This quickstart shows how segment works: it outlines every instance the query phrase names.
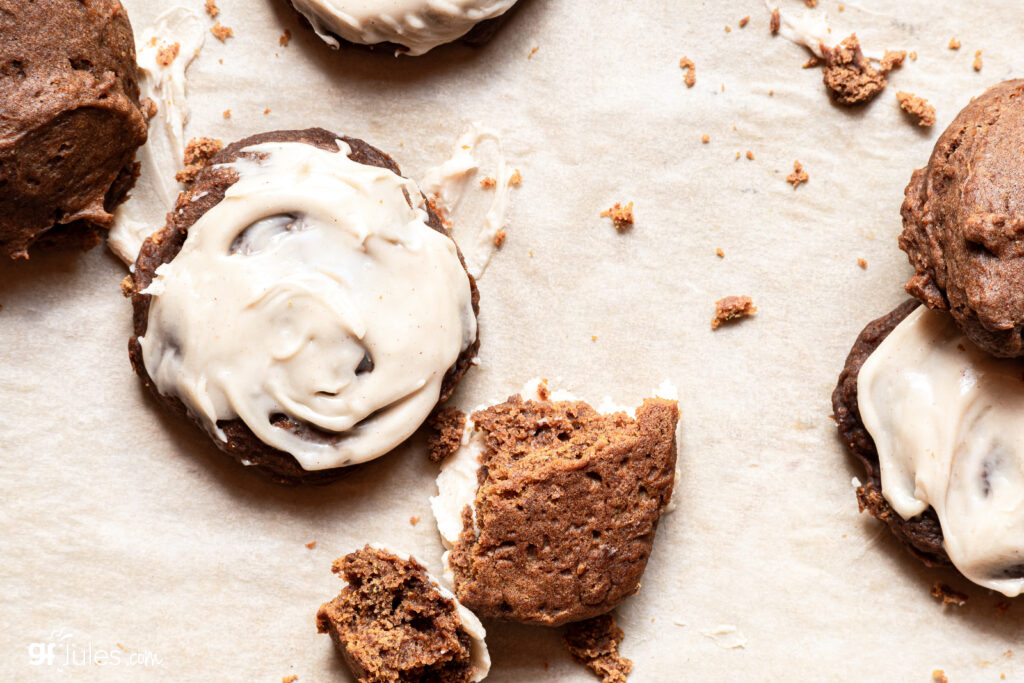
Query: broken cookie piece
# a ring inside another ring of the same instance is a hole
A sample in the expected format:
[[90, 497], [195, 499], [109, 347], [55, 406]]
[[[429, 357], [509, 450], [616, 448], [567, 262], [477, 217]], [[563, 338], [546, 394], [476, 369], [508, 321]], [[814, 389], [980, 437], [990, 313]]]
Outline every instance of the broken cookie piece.
[[712, 331], [718, 329], [723, 323], [750, 316], [757, 312], [757, 308], [754, 304], [752, 298], [748, 296], [729, 296], [715, 302], [716, 312], [711, 322]]
[[791, 174], [787, 176], [786, 181], [792, 185], [794, 189], [798, 187], [801, 184], [809, 181], [809, 176], [808, 174], [799, 160], [794, 160], [794, 170]]
[[585, 621], [570, 625], [567, 629], [563, 637], [566, 646], [574, 660], [586, 666], [604, 683], [625, 683], [627, 675], [632, 669], [633, 663], [619, 654], [618, 649], [624, 637], [622, 629], [617, 627], [614, 617], [609, 613]]
[[624, 205], [617, 202], [609, 209], [602, 212], [600, 217], [607, 217], [611, 219], [615, 228], [621, 232], [633, 226], [634, 222], [633, 206], [633, 202]]
[[460, 450], [444, 462], [431, 505], [444, 543], [450, 550], [444, 559], [459, 601], [481, 616], [552, 627], [607, 613], [637, 591], [653, 545], [657, 525], [668, 505], [674, 489], [678, 408], [676, 400], [646, 399], [632, 418], [624, 409], [604, 413], [564, 392], [549, 392], [544, 381], [536, 380], [503, 403], [472, 412]]
[[893, 52], [887, 51], [876, 69], [862, 51], [857, 36], [853, 34], [834, 47], [820, 46], [825, 63], [823, 79], [833, 98], [837, 103], [849, 106], [868, 102], [880, 93], [887, 85], [886, 75], [892, 70], [901, 66], [906, 56], [904, 51]]
[[189, 140], [184, 153], [184, 169], [174, 176], [177, 181], [184, 184], [190, 184], [198, 174], [223, 147], [222, 140], [203, 137]]
[[457, 451], [462, 442], [462, 438], [466, 422], [466, 414], [453, 407], [436, 408], [433, 414], [428, 419], [428, 426], [430, 430], [428, 437], [428, 458], [435, 463], [440, 463]]
[[936, 114], [934, 106], [930, 105], [927, 100], [908, 92], [898, 91], [897, 98], [901, 109], [910, 116], [917, 120], [919, 126], [926, 127], [931, 127], [936, 121]]
[[485, 632], [478, 619], [467, 610], [414, 559], [389, 552], [380, 546], [369, 545], [333, 562], [332, 571], [343, 577], [347, 584], [335, 599], [321, 606], [317, 614], [317, 632], [330, 634], [358, 683], [396, 683], [408, 681], [436, 681], [440, 683], [473, 683], [485, 679], [490, 667], [490, 659], [484, 642]]

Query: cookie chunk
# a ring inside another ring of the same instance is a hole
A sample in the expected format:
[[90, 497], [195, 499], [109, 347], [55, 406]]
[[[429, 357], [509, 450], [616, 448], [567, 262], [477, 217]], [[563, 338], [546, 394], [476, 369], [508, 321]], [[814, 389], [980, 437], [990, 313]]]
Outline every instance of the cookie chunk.
[[322, 605], [316, 617], [318, 631], [330, 635], [359, 683], [389, 683], [429, 681], [440, 683], [473, 683], [486, 677], [490, 663], [484, 639], [486, 634], [479, 621], [456, 601], [415, 559], [394, 554], [378, 546], [367, 546], [334, 562], [332, 570], [348, 583], [335, 599]]
[[[455, 540], [448, 559], [458, 600], [482, 616], [552, 627], [608, 612], [637, 590], [652, 548], [657, 524], [673, 493], [678, 409], [675, 400], [647, 399], [631, 419], [624, 411], [603, 415], [582, 401], [527, 400], [518, 394], [505, 402], [471, 414], [467, 445], [445, 463], [439, 483], [440, 494], [432, 503], [445, 541]], [[442, 504], [459, 509], [448, 489], [468, 485], [467, 504], [462, 508], [461, 531], [454, 540], [451, 527], [438, 512]], [[475, 470], [476, 482], [469, 480]]]
[[1024, 80], [1013, 80], [994, 86], [967, 106], [939, 138], [927, 166], [914, 172], [906, 191], [902, 212], [904, 229], [898, 241], [916, 271], [905, 287], [909, 293], [931, 308], [950, 312], [964, 332], [975, 344], [998, 357], [1024, 356], [1024, 238], [1024, 166], [1020, 163], [1024, 150]]
[[824, 58], [823, 80], [835, 102], [845, 105], [855, 105], [865, 103], [877, 96], [887, 85], [886, 76], [892, 69], [902, 66], [906, 52], [886, 52], [878, 67], [874, 67], [863, 53], [856, 35], [851, 35], [836, 46], [831, 48], [822, 46], [821, 50]]
[[624, 637], [622, 629], [616, 626], [615, 618], [609, 613], [585, 621], [572, 624], [566, 629], [563, 639], [573, 659], [587, 667], [604, 683], [625, 683], [633, 665], [631, 661], [621, 656], [618, 649]]
[[[178, 413], [189, 415], [226, 454], [282, 483], [326, 483], [339, 478], [347, 467], [390, 452], [415, 432], [437, 405], [449, 397], [480, 347], [475, 320], [479, 294], [447, 229], [389, 157], [362, 141], [315, 129], [260, 134], [233, 144], [218, 152], [179, 199], [166, 227], [145, 241], [127, 288], [134, 307], [134, 334], [129, 344], [132, 366], [161, 403]], [[418, 319], [424, 333], [415, 337], [387, 332], [391, 325], [400, 330]], [[232, 212], [218, 207], [227, 196], [232, 198]], [[358, 287], [348, 274], [359, 269]]]
[[95, 0], [88, 2], [0, 0], [0, 223], [0, 255], [27, 259], [29, 247], [45, 236], [46, 243], [93, 247], [112, 222], [111, 211], [124, 199], [135, 180], [134, 153], [147, 139], [147, 118], [140, 103], [133, 33], [125, 10], [117, 0]]
[[912, 519], [904, 519], [894, 511], [882, 494], [881, 476], [878, 453], [874, 441], [862, 422], [858, 407], [857, 382], [860, 370], [867, 359], [884, 340], [919, 304], [915, 301], [907, 301], [888, 314], [868, 324], [857, 338], [849, 354], [832, 397], [833, 408], [840, 435], [850, 451], [864, 466], [867, 481], [855, 491], [860, 510], [885, 523], [911, 553], [928, 566], [952, 566], [951, 562], [943, 546], [943, 534], [936, 513], [930, 508]]

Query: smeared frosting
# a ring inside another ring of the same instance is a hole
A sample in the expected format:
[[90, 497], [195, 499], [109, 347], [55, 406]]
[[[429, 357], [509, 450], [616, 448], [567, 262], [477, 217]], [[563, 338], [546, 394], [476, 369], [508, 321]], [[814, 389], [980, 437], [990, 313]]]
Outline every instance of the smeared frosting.
[[407, 48], [403, 54], [421, 55], [438, 46], [456, 40], [465, 34], [479, 22], [502, 15], [514, 5], [517, 0], [291, 0], [294, 7], [305, 16], [319, 36], [334, 49], [339, 47], [338, 37], [350, 42], [371, 45], [388, 42]]
[[[221, 201], [193, 224], [178, 256], [157, 269], [155, 279], [143, 293], [152, 295], [147, 333], [139, 339], [146, 369], [161, 393], [178, 397], [216, 439], [226, 440], [218, 421], [240, 419], [266, 444], [291, 454], [305, 470], [318, 470], [360, 463], [387, 453], [416, 431], [438, 401], [444, 376], [477, 336], [469, 281], [452, 239], [430, 228], [417, 185], [385, 169], [349, 160], [350, 147], [339, 139], [337, 153], [299, 143], [268, 143], [251, 146], [230, 168], [239, 176]], [[303, 427], [296, 430], [275, 425], [282, 417]]]
[[883, 495], [902, 518], [909, 519], [933, 507], [941, 524], [946, 552], [957, 569], [972, 582], [1014, 597], [1024, 591], [1024, 430], [1020, 429], [1024, 406], [1024, 362], [998, 359], [978, 349], [963, 335], [950, 316], [921, 306], [900, 323], [864, 363], [858, 377], [858, 400], [861, 417], [878, 450]]
[[[182, 169], [185, 145], [184, 128], [189, 116], [186, 94], [186, 70], [204, 44], [205, 28], [199, 16], [184, 7], [174, 7], [161, 14], [153, 26], [143, 32], [137, 43], [137, 59], [139, 67], [141, 97], [150, 99], [156, 108], [156, 114], [150, 122], [148, 139], [135, 158], [140, 164], [140, 174], [129, 199], [117, 208], [107, 243], [113, 252], [127, 264], [134, 264], [143, 243], [149, 235], [163, 227], [166, 217], [183, 187], [174, 177]], [[176, 56], [167, 64], [160, 54], [178, 45]]]

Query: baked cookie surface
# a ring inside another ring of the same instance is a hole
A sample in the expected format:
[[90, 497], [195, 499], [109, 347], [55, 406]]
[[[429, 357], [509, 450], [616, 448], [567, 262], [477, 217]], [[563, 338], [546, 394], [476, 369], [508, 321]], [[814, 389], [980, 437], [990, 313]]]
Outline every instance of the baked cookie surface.
[[45, 237], [47, 243], [92, 246], [98, 242], [98, 232], [110, 226], [112, 210], [122, 201], [135, 180], [134, 154], [147, 138], [147, 118], [140, 103], [133, 31], [125, 11], [118, 0], [82, 2], [0, 0], [0, 137], [0, 255], [25, 258], [31, 245]]
[[[344, 467], [376, 457], [396, 447], [425, 420], [434, 406], [449, 397], [480, 347], [476, 324], [479, 294], [455, 244], [435, 213], [415, 195], [390, 157], [362, 141], [316, 129], [264, 133], [235, 143], [218, 152], [179, 199], [166, 227], [146, 240], [126, 289], [132, 298], [134, 335], [128, 343], [132, 365], [159, 402], [177, 413], [189, 415], [231, 457], [284, 483], [329, 483], [345, 473]], [[343, 174], [367, 167], [373, 188], [382, 183], [393, 191], [376, 216], [377, 201], [364, 202], [372, 213], [352, 218], [346, 229], [344, 249], [312, 240], [311, 230], [335, 230], [335, 222], [348, 220], [333, 203], [338, 187], [333, 172], [300, 181], [314, 184], [311, 194], [297, 204], [289, 193], [292, 176], [257, 175], [251, 215], [232, 232], [210, 221], [231, 221], [234, 211], [214, 213], [225, 200], [240, 208], [248, 199], [234, 195], [246, 173], [265, 174], [275, 154], [298, 154], [291, 168], [304, 169], [337, 155], [344, 146], [348, 154]], [[245, 333], [242, 315], [232, 309], [209, 314], [203, 301], [230, 298], [238, 287], [216, 293], [192, 291], [161, 304], [169, 284], [199, 282], [221, 291], [220, 278], [207, 279], [207, 265], [226, 262], [199, 260], [186, 269], [169, 270], [189, 249], [192, 257], [226, 257], [232, 270], [224, 271], [247, 287], [265, 266], [272, 269], [263, 290], [257, 285], [242, 311], [269, 306], [270, 332], [287, 335], [267, 349], [254, 340], [273, 336], [258, 326]], [[379, 379], [388, 362], [409, 353], [432, 359], [423, 389], [417, 381], [406, 392]], [[196, 388], [206, 389], [206, 378], [242, 375], [248, 358], [266, 359], [265, 372], [256, 373], [253, 383], [233, 390], [230, 384], [207, 400], [195, 399]], [[388, 289], [385, 270], [375, 280], [366, 274], [380, 268], [369, 259], [387, 260], [397, 248], [406, 287], [443, 299], [426, 305], [404, 289]], [[415, 320], [430, 324], [434, 308], [455, 318], [442, 320], [438, 350], [428, 346], [435, 334], [423, 328], [421, 350], [404, 347], [417, 339], [389, 332], [391, 322], [401, 328]], [[215, 359], [199, 356], [200, 383], [181, 383], [188, 369], [189, 344], [201, 355], [206, 334], [208, 346], [218, 344], [221, 337], [235, 340]], [[210, 241], [188, 248], [189, 238], [200, 239], [197, 225], [210, 225]], [[154, 313], [161, 326], [159, 338], [146, 350], [147, 336], [153, 337]], [[344, 268], [323, 255], [356, 259]], [[434, 266], [421, 274], [419, 254]], [[261, 395], [254, 414], [248, 395]], [[379, 429], [390, 436], [382, 441], [372, 440]], [[415, 284], [426, 272], [432, 282]], [[288, 272], [272, 270], [284, 261]], [[411, 311], [405, 300], [422, 305]], [[445, 289], [452, 277], [456, 291]], [[452, 360], [435, 369], [449, 353]], [[321, 226], [306, 215], [320, 216]], [[367, 299], [374, 308], [360, 307]]]

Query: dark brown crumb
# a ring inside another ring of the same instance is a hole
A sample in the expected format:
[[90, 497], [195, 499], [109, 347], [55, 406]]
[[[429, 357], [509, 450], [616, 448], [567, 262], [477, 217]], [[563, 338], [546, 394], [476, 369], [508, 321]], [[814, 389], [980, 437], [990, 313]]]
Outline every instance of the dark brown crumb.
[[205, 9], [208, 15], [212, 18], [214, 18], [219, 15], [220, 11], [215, 2], [215, 0], [206, 0], [205, 5]]
[[180, 43], [174, 43], [172, 44], [163, 46], [158, 51], [156, 58], [156, 62], [161, 66], [169, 66], [180, 54]]
[[1005, 601], [1002, 601], [995, 606], [996, 611], [1001, 614], [1005, 614], [1009, 611], [1010, 607], [1009, 603]]
[[770, 29], [771, 33], [776, 34], [780, 29], [781, 25], [781, 21], [780, 12], [779, 8], [775, 8], [772, 12], [770, 22]]
[[506, 239], [507, 237], [507, 233], [504, 229], [500, 229], [495, 233], [494, 240], [494, 245], [497, 247], [501, 247]]
[[632, 662], [620, 655], [618, 649], [624, 637], [623, 631], [617, 627], [614, 618], [610, 613], [584, 621], [575, 623], [567, 627], [563, 640], [569, 652], [574, 660], [590, 669], [603, 683], [624, 683], [633, 666]]
[[930, 105], [927, 100], [908, 92], [898, 91], [897, 97], [901, 109], [906, 113], [917, 120], [919, 126], [926, 127], [931, 127], [936, 121], [936, 114], [934, 106]]
[[687, 57], [684, 56], [679, 63], [680, 68], [686, 72], [684, 76], [684, 81], [687, 87], [691, 88], [695, 85], [696, 81], [695, 65], [693, 61]]
[[435, 410], [428, 419], [429, 432], [427, 439], [429, 460], [438, 464], [456, 452], [461, 444], [466, 421], [466, 415], [454, 407], [444, 407]]
[[282, 35], [279, 39], [280, 46], [285, 47], [289, 45], [292, 35], [289, 29], [285, 29]]
[[931, 590], [931, 595], [937, 599], [941, 600], [943, 607], [951, 606], [961, 607], [965, 605], [968, 599], [967, 595], [954, 590], [949, 586], [936, 580]]
[[717, 301], [715, 305], [716, 309], [716, 313], [711, 322], [711, 326], [713, 330], [718, 329], [723, 323], [753, 315], [757, 311], [757, 307], [753, 303], [752, 298], [748, 296], [729, 296]]
[[748, 15], [739, 20], [738, 24], [740, 28], [744, 28], [749, 22], [750, 20], [750, 16]]
[[959, 50], [962, 45], [961, 41], [954, 36], [949, 42], [948, 47], [951, 50]]
[[907, 53], [903, 51], [886, 51], [877, 70], [873, 67], [868, 59], [864, 56], [855, 34], [853, 34], [833, 48], [822, 47], [825, 65], [824, 72], [824, 82], [836, 102], [846, 105], [852, 105], [867, 102], [879, 94], [887, 85], [886, 75], [892, 70], [902, 65]]
[[982, 57], [982, 51], [978, 50], [975, 54], [975, 58], [973, 62], [973, 68], [976, 72], [980, 72], [983, 66]]
[[218, 21], [210, 30], [215, 37], [222, 42], [226, 42], [226, 40], [234, 35], [233, 29], [222, 25]]
[[800, 184], [809, 182], [809, 176], [800, 161], [796, 160], [794, 163], [794, 171], [785, 179], [796, 189]]
[[312, 541], [305, 544], [306, 548], [311, 550], [315, 548], [317, 544], [317, 542], [316, 541]]
[[496, 179], [492, 177], [484, 177], [480, 182], [480, 186], [483, 188], [488, 189], [496, 187], [497, 183]]
[[857, 261], [857, 265], [862, 269], [866, 269], [868, 264], [866, 260], [862, 258], [858, 258]]
[[600, 217], [610, 217], [617, 230], [622, 231], [634, 226], [633, 202], [623, 205], [617, 202], [614, 206], [609, 209], [602, 212]]
[[177, 181], [186, 184], [191, 183], [199, 172], [207, 165], [214, 155], [222, 149], [223, 145], [221, 140], [202, 137], [190, 140], [186, 147], [184, 155], [184, 170], [177, 173], [175, 177]]

